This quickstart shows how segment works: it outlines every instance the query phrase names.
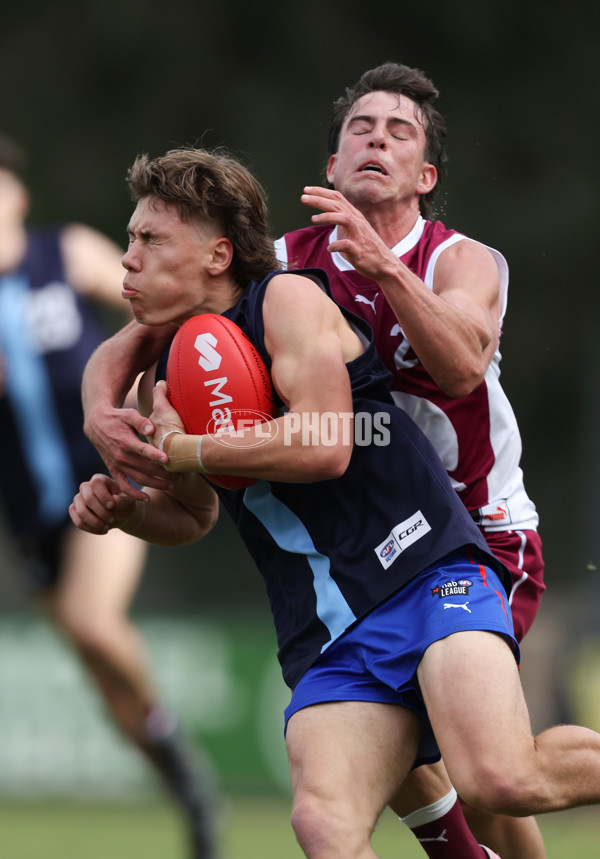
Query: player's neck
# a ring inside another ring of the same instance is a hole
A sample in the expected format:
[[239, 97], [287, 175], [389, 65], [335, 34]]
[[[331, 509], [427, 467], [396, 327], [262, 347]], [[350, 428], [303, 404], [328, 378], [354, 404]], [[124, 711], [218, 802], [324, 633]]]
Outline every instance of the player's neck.
[[236, 283], [230, 274], [224, 273], [223, 275], [211, 278], [209, 288], [205, 290], [200, 302], [190, 309], [189, 316], [205, 313], [212, 313], [221, 314], [237, 304], [243, 293], [243, 288]]
[[399, 205], [385, 206], [378, 205], [368, 209], [363, 209], [363, 213], [373, 228], [389, 248], [393, 248], [411, 232], [420, 214], [418, 206]]

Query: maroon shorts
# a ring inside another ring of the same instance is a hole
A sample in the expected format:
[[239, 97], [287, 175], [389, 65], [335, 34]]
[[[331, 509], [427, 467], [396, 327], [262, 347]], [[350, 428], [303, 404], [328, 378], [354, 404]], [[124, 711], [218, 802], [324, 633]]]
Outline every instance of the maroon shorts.
[[544, 569], [541, 538], [536, 530], [514, 530], [495, 532], [481, 530], [483, 535], [495, 556], [504, 563], [511, 573], [513, 584], [509, 602], [512, 610], [514, 630], [517, 641], [522, 641], [535, 619], [545, 587], [543, 579]]

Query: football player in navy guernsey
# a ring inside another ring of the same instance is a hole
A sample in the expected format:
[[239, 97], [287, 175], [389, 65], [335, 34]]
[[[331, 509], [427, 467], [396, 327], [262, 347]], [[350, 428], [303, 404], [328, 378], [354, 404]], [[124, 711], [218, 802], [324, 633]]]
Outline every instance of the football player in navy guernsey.
[[3, 135], [0, 139], [0, 441], [5, 452], [0, 465], [0, 509], [21, 560], [23, 573], [33, 596], [75, 648], [121, 731], [141, 752], [188, 815], [194, 859], [213, 859], [216, 855], [214, 801], [207, 782], [176, 727], [176, 718], [160, 701], [142, 639], [127, 613], [143, 570], [148, 548], [144, 542], [116, 530], [103, 545], [73, 526], [67, 510], [79, 483], [104, 467], [102, 461], [83, 433], [80, 389], [82, 372], [89, 355], [107, 333], [99, 325], [99, 305], [127, 311], [120, 294], [122, 249], [94, 229], [78, 224], [44, 228], [27, 225], [29, 199], [25, 181], [27, 156], [16, 142]]
[[[365, 318], [373, 328], [377, 350], [391, 373], [393, 401], [413, 417], [437, 450], [459, 496], [475, 520], [494, 554], [509, 568], [513, 581], [510, 598], [515, 634], [520, 642], [533, 623], [544, 591], [544, 567], [537, 512], [526, 491], [520, 466], [521, 440], [513, 411], [499, 381], [499, 337], [507, 302], [508, 268], [502, 254], [434, 220], [434, 204], [446, 169], [445, 122], [435, 106], [438, 93], [431, 81], [419, 70], [390, 62], [368, 71], [334, 103], [326, 172], [329, 188], [305, 188], [303, 203], [321, 210], [311, 226], [285, 234], [275, 243], [279, 267], [320, 267], [327, 272], [334, 300]], [[132, 324], [95, 353], [84, 375], [86, 429], [115, 477], [127, 492], [126, 473], [145, 485], [161, 487], [165, 480], [157, 466], [158, 454], [138, 439], [146, 421], [133, 410], [120, 408], [131, 378], [122, 376], [126, 368], [141, 371], [164, 346], [171, 333]], [[391, 804], [434, 859], [450, 859], [458, 854], [434, 838], [440, 829], [452, 834], [467, 859], [476, 845], [442, 764], [416, 769]], [[472, 831], [506, 859], [545, 859], [544, 845], [535, 819], [490, 816], [465, 807]]]
[[[533, 737], [518, 674], [518, 647], [507, 602], [512, 583], [508, 570], [494, 555], [454, 489], [434, 447], [406, 413], [392, 404], [388, 373], [375, 351], [371, 327], [328, 297], [326, 274], [318, 270], [278, 271], [260, 188], [239, 162], [224, 154], [182, 148], [155, 159], [140, 155], [127, 175], [135, 209], [130, 221], [123, 293], [140, 325], [164, 327], [203, 313], [219, 313], [236, 323], [258, 351], [271, 374], [280, 413], [265, 424], [250, 426], [224, 441], [218, 434], [188, 435], [166, 396], [164, 357], [144, 377], [141, 396], [152, 386], [153, 402], [148, 427], [165, 472], [166, 488], [146, 487], [140, 498], [124, 491], [116, 480], [101, 474], [82, 484], [69, 511], [77, 527], [101, 535], [118, 528], [165, 547], [196, 542], [214, 526], [220, 498], [263, 576], [274, 619], [283, 676], [292, 693], [285, 715], [285, 733], [293, 794], [292, 825], [305, 855], [311, 859], [361, 859], [375, 855], [369, 841], [378, 818], [411, 770], [442, 756], [455, 789], [475, 808], [498, 814], [523, 816], [600, 802], [600, 734], [582, 727], [560, 725]], [[257, 481], [243, 490], [215, 488], [202, 474], [247, 476]], [[365, 442], [364, 426], [386, 426], [385, 441]], [[362, 427], [361, 439], [346, 431], [348, 414]], [[448, 839], [444, 831], [422, 843]], [[497, 855], [479, 845], [479, 857]]]

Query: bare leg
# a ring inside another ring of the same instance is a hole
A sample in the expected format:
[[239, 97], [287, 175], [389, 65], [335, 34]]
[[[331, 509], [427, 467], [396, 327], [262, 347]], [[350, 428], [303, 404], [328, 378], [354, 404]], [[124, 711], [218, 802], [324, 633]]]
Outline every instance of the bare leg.
[[138, 631], [129, 619], [128, 610], [141, 576], [146, 555], [146, 547], [144, 543], [116, 529], [101, 538], [73, 528], [68, 533], [63, 554], [63, 566], [55, 590], [43, 598], [42, 605], [74, 646], [98, 687], [117, 725], [143, 753], [187, 814], [191, 832], [194, 859], [213, 859], [216, 855], [216, 811], [212, 783], [202, 771], [196, 750], [188, 749], [176, 731], [176, 718], [162, 708], [151, 673], [143, 641]]
[[377, 820], [414, 760], [420, 734], [419, 719], [414, 713], [400, 706], [362, 702], [335, 702], [308, 707], [295, 713], [289, 721], [286, 738], [293, 793], [292, 824], [301, 847], [308, 859], [372, 859], [376, 856], [370, 844], [370, 839]]
[[546, 859], [546, 852], [543, 840], [536, 818], [531, 816], [525, 817], [513, 817], [494, 814], [474, 809], [463, 804], [463, 808], [467, 822], [471, 830], [480, 843], [490, 847], [504, 859]]
[[391, 801], [390, 806], [395, 813], [402, 817], [414, 812], [446, 795], [452, 788], [450, 781], [443, 764], [441, 762], [431, 765], [421, 766], [410, 772]]
[[[545, 859], [546, 854], [543, 840], [536, 821], [533, 817], [519, 818], [492, 814], [474, 809], [457, 800], [459, 806], [447, 804], [448, 808], [436, 809], [453, 790], [443, 762], [432, 765], [423, 766], [411, 771], [390, 803], [392, 810], [411, 828], [427, 854], [442, 859], [460, 856], [481, 856], [480, 843], [490, 847], [504, 859]], [[437, 833], [443, 833], [444, 841], [429, 841]], [[434, 809], [436, 814], [422, 815], [430, 808]], [[433, 821], [426, 826], [422, 823], [423, 819]]]
[[439, 762], [431, 765], [421, 766], [409, 773], [399, 790], [389, 803], [390, 807], [397, 813], [404, 824], [409, 827], [427, 855], [432, 859], [482, 859], [483, 851], [477, 839], [468, 827], [460, 802], [442, 763]]
[[491, 633], [470, 631], [454, 634], [430, 646], [423, 657], [418, 674], [430, 718], [450, 777], [460, 796], [476, 808], [499, 814], [525, 816], [600, 802], [600, 734], [585, 728], [574, 726], [559, 726], [546, 731], [534, 739], [516, 665], [509, 647], [502, 638]]
[[140, 579], [146, 555], [144, 544], [115, 529], [101, 539], [73, 528], [68, 535], [63, 558], [63, 567], [55, 590], [43, 598], [42, 605], [73, 644], [97, 683], [116, 722], [133, 741], [138, 742], [145, 736], [145, 721], [157, 698], [142, 640], [127, 613]]

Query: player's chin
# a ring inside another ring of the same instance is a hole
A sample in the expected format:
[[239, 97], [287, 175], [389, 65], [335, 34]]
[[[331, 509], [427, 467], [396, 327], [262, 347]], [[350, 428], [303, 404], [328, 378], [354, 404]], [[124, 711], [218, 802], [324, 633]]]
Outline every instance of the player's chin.
[[143, 319], [144, 313], [143, 309], [137, 300], [130, 298], [128, 301], [131, 312], [134, 317], [138, 322], [143, 323]]
[[161, 318], [156, 314], [146, 309], [137, 301], [130, 301], [130, 306], [133, 316], [138, 323], [148, 326], [160, 326], [171, 320]]

